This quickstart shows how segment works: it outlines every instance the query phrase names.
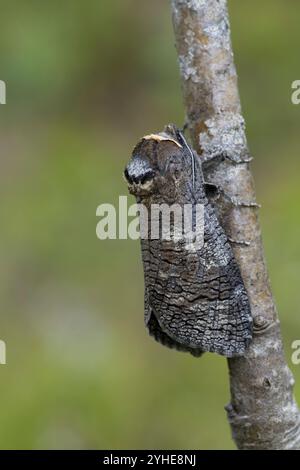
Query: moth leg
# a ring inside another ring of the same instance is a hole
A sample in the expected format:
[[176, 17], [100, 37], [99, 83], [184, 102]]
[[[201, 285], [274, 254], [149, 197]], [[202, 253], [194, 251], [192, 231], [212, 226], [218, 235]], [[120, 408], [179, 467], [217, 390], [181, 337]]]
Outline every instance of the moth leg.
[[236, 164], [243, 164], [251, 162], [253, 159], [253, 157], [249, 155], [242, 158], [235, 158], [231, 156], [224, 152], [225, 153], [219, 153], [202, 155], [201, 157], [202, 163], [205, 165], [207, 163], [219, 160], [221, 161], [228, 160], [233, 163]]
[[254, 201], [244, 201], [240, 199], [229, 195], [224, 191], [223, 190], [223, 194], [231, 203], [231, 204], [237, 207], [246, 207], [261, 208], [261, 205], [257, 203]]
[[233, 196], [231, 196], [222, 188], [212, 183], [204, 182], [204, 186], [206, 194], [209, 198], [213, 198], [218, 199], [221, 195], [223, 196], [230, 201], [231, 204], [237, 207], [248, 207], [259, 208], [262, 206], [257, 203], [253, 201], [244, 201], [240, 199]]
[[250, 246], [252, 244], [248, 241], [242, 240], [237, 240], [230, 237], [227, 237], [229, 242], [240, 245], [246, 246]]

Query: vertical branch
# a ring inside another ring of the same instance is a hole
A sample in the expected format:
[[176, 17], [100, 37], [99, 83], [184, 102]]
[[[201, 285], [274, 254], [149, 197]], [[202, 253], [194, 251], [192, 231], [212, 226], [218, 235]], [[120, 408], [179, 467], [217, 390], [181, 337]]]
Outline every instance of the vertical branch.
[[[300, 449], [300, 415], [293, 397], [293, 377], [285, 362], [278, 318], [270, 287], [263, 251], [257, 209], [253, 207], [230, 206], [221, 199], [218, 203], [219, 218], [229, 237], [236, 240], [245, 240], [249, 242], [249, 246], [232, 244], [249, 296], [254, 323], [254, 339], [245, 357], [228, 359], [230, 380], [231, 402], [226, 408], [234, 439], [239, 449]], [[200, 156], [211, 160], [204, 170], [206, 179], [223, 188], [227, 194], [238, 200], [253, 202], [255, 198], [254, 182], [249, 167], [249, 156], [238, 92], [236, 71], [234, 65], [226, 0], [172, 0], [173, 21], [188, 123], [194, 145]]]

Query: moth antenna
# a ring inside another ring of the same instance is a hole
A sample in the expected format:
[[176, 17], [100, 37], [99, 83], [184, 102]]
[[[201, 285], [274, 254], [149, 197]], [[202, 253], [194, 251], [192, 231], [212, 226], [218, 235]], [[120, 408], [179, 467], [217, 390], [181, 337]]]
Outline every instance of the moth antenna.
[[190, 154], [192, 163], [192, 183], [194, 189], [195, 183], [195, 157], [193, 152], [191, 148], [188, 144], [183, 134], [184, 133], [177, 129], [177, 135], [182, 144], [187, 148]]

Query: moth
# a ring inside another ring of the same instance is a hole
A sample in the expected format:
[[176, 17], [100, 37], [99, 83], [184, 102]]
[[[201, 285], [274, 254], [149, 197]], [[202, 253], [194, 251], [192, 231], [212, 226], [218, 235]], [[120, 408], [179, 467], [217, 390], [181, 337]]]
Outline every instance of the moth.
[[[135, 195], [137, 202], [144, 205], [150, 211], [154, 205], [163, 204], [184, 206], [188, 204], [194, 208], [199, 204], [203, 206], [203, 244], [198, 244], [182, 239], [151, 238], [151, 233], [141, 241], [145, 286], [145, 323], [151, 336], [165, 346], [190, 353], [196, 357], [205, 352], [213, 352], [227, 357], [242, 356], [252, 339], [252, 317], [247, 293], [229, 241], [218, 219], [213, 205], [209, 202], [200, 159], [187, 143], [183, 134], [173, 125], [168, 125], [162, 132], [144, 136], [134, 148], [131, 159], [124, 172], [130, 193]], [[144, 223], [141, 217], [140, 224]]]

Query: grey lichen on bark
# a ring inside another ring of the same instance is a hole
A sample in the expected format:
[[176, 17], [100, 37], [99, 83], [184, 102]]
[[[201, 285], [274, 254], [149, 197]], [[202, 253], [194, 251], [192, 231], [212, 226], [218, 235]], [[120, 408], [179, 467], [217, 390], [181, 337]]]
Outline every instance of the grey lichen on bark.
[[[239, 449], [300, 449], [300, 414], [293, 396], [293, 377], [285, 361], [278, 317], [271, 291], [263, 250], [257, 208], [231, 205], [220, 197], [217, 206], [222, 225], [231, 239], [248, 241], [248, 245], [235, 243], [233, 247], [249, 296], [254, 323], [254, 339], [245, 357], [228, 359], [230, 380], [231, 402], [226, 408], [234, 440]], [[238, 200], [251, 202], [255, 201], [255, 188], [249, 165], [250, 158], [246, 138], [244, 120], [242, 116], [231, 43], [228, 13], [226, 0], [172, 0], [173, 21], [188, 125], [195, 148], [202, 159], [207, 161], [205, 168], [206, 180], [219, 186], [229, 195]]]

